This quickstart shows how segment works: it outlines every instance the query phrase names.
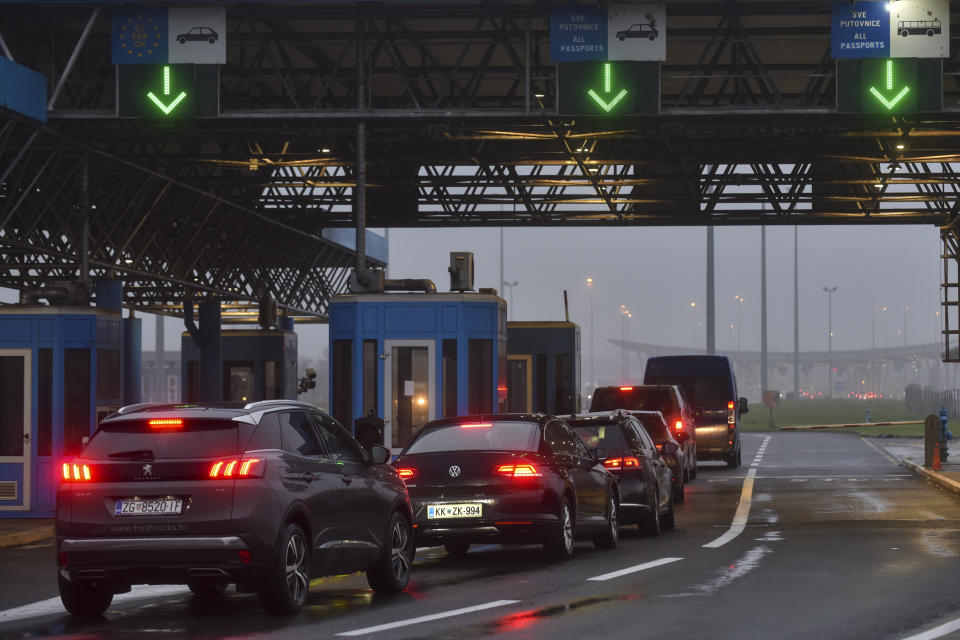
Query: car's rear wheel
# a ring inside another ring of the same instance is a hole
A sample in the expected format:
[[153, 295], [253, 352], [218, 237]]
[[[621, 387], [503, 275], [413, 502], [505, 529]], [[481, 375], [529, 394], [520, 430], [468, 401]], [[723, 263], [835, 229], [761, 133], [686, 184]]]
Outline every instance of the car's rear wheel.
[[411, 525], [405, 516], [398, 512], [394, 512], [391, 517], [388, 530], [389, 532], [387, 542], [379, 560], [366, 571], [368, 583], [375, 592], [382, 593], [397, 593], [405, 589], [409, 581], [414, 552], [414, 545]]
[[113, 591], [90, 583], [83, 583], [67, 580], [62, 575], [58, 575], [58, 583], [61, 600], [65, 608], [72, 614], [85, 617], [93, 617], [101, 615], [111, 604], [113, 596]]
[[661, 526], [662, 530], [673, 530], [675, 527], [675, 519], [674, 500], [672, 495], [668, 505], [668, 511], [661, 516]]
[[661, 530], [661, 525], [659, 507], [659, 488], [655, 488], [653, 494], [650, 515], [639, 523], [638, 527], [641, 534], [647, 536], [658, 536]]
[[264, 607], [271, 613], [288, 614], [297, 612], [306, 603], [309, 587], [310, 559], [310, 549], [307, 542], [308, 538], [300, 526], [292, 523], [287, 525], [282, 539], [281, 550], [274, 566], [259, 587], [258, 593]]
[[189, 590], [197, 597], [203, 599], [217, 599], [223, 597], [228, 586], [224, 581], [217, 583], [188, 583]]
[[566, 498], [562, 498], [558, 514], [559, 525], [554, 533], [544, 542], [544, 547], [547, 553], [554, 559], [563, 561], [568, 560], [573, 556], [574, 540], [573, 518], [569, 504]]
[[471, 545], [467, 543], [449, 543], [444, 545], [444, 548], [448, 556], [455, 558], [462, 558], [466, 556]]
[[593, 541], [596, 548], [600, 550], [615, 549], [618, 543], [619, 527], [617, 503], [612, 495], [608, 498], [607, 515], [607, 524], [603, 533], [595, 537]]

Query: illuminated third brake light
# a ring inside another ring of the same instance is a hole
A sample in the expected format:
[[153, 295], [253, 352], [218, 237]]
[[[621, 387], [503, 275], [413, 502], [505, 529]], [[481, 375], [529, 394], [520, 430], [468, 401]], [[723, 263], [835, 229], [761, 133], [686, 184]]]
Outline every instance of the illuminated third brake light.
[[472, 424], [464, 424], [460, 425], [463, 429], [474, 428], [487, 428], [492, 426], [492, 423], [476, 423]]
[[182, 428], [184, 422], [180, 419], [152, 419], [148, 421], [148, 425], [152, 428], [157, 429], [177, 429]]
[[619, 388], [619, 390], [625, 392], [632, 391], [634, 387], [630, 386], [623, 386]]

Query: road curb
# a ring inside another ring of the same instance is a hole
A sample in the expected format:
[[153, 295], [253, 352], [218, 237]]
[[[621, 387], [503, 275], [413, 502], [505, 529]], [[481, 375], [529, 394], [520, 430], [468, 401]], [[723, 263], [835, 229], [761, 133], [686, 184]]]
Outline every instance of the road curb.
[[34, 543], [54, 538], [54, 526], [48, 526], [46, 527], [40, 527], [12, 533], [4, 534], [0, 534], [0, 548], [14, 547]]
[[916, 474], [924, 477], [947, 490], [960, 495], [960, 483], [945, 476], [907, 459], [900, 459], [900, 465], [912, 471]]

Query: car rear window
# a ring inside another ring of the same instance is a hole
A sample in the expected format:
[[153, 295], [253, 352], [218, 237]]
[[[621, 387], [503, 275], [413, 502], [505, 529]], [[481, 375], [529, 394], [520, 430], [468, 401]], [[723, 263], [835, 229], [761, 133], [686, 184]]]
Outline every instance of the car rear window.
[[660, 419], [654, 416], [644, 415], [636, 415], [638, 419], [651, 438], [657, 445], [669, 440], [667, 425]]
[[677, 385], [682, 389], [689, 406], [698, 407], [704, 410], [726, 408], [727, 402], [733, 399], [730, 388], [730, 381], [728, 377], [718, 376], [661, 376], [656, 379], [656, 384]]
[[604, 411], [618, 409], [660, 411], [666, 414], [676, 413], [679, 409], [676, 404], [674, 394], [668, 389], [655, 389], [640, 387], [622, 388], [610, 387], [608, 388], [600, 388], [595, 391], [591, 406], [591, 411]]
[[630, 448], [624, 437], [619, 425], [613, 424], [602, 425], [592, 424], [587, 425], [572, 425], [573, 429], [589, 449], [594, 449], [601, 447], [611, 451], [623, 450]]
[[452, 424], [423, 430], [407, 450], [406, 454], [417, 454], [452, 451], [507, 451], [536, 452], [539, 447], [539, 428], [537, 423], [521, 421], [491, 421], [483, 423], [465, 422], [461, 424]]
[[202, 458], [234, 455], [238, 453], [238, 422], [230, 420], [193, 419], [183, 418], [181, 424], [169, 424], [151, 425], [149, 420], [132, 420], [103, 423], [83, 450], [82, 457], [92, 459], [147, 459]]

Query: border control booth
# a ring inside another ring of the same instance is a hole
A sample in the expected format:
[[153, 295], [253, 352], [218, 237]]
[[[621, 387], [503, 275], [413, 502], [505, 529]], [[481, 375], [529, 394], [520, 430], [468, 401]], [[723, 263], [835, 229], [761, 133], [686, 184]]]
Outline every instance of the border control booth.
[[580, 326], [570, 321], [544, 321], [518, 322], [514, 321], [507, 324], [508, 363], [507, 385], [508, 389], [507, 411], [522, 413], [540, 412], [557, 415], [581, 412], [580, 377]]
[[355, 272], [351, 284], [351, 293], [335, 297], [330, 303], [330, 393], [331, 415], [352, 431], [356, 420], [369, 415], [383, 419], [382, 443], [396, 454], [427, 421], [443, 417], [468, 414], [500, 413], [506, 410], [506, 302], [492, 289], [473, 290], [473, 254], [451, 253], [451, 292], [439, 293], [431, 280], [386, 280], [382, 271], [366, 270], [363, 284]]

